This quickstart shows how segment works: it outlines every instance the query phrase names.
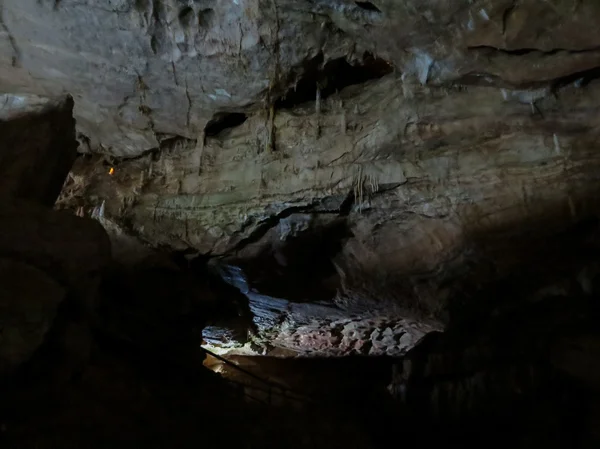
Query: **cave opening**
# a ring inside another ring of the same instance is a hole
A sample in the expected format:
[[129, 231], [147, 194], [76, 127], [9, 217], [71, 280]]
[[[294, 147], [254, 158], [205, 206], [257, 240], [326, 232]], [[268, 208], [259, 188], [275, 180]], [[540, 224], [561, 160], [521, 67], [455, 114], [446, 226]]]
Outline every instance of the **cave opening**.
[[206, 137], [214, 137], [227, 130], [242, 125], [248, 118], [246, 114], [237, 112], [230, 113], [221, 113], [215, 114], [205, 127], [204, 132]]
[[305, 63], [300, 74], [297, 79], [291, 78], [294, 85], [274, 103], [277, 108], [289, 109], [304, 103], [315, 101], [317, 97], [317, 90], [319, 90], [321, 99], [323, 100], [347, 87], [364, 83], [381, 78], [393, 72], [393, 66], [386, 60], [379, 58], [368, 52], [365, 52], [360, 62], [352, 64], [348, 62], [346, 58], [339, 58], [325, 62], [322, 52], [314, 58]]
[[343, 242], [353, 235], [348, 228], [345, 220], [339, 220], [321, 229], [302, 232], [265, 248], [257, 255], [248, 260], [241, 260], [233, 262], [246, 272], [250, 280], [250, 286], [267, 295], [280, 298], [285, 298], [297, 302], [323, 301], [332, 300], [340, 286], [340, 279], [333, 262], [336, 255], [342, 250]]
[[356, 1], [355, 4], [360, 8], [369, 11], [374, 12], [381, 13], [381, 11], [376, 5], [371, 2], [366, 1]]

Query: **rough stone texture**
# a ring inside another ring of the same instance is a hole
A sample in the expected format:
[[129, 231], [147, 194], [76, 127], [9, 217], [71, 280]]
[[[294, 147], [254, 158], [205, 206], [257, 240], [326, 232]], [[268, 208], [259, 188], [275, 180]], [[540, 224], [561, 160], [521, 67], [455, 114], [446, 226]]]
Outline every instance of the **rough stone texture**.
[[[541, 267], [536, 276], [552, 266], [553, 255], [546, 242], [572, 238], [562, 232], [597, 212], [598, 166], [599, 33], [594, 26], [600, 7], [596, 0], [355, 1], [343, 0], [292, 1], [240, 0], [235, 2], [115, 1], [104, 6], [67, 0], [56, 3], [3, 0], [0, 48], [0, 86], [19, 95], [73, 94], [83, 151], [104, 153], [80, 159], [71, 177], [73, 193], [68, 202], [79, 214], [93, 213], [154, 246], [197, 250], [243, 270], [258, 329], [269, 342], [300, 348], [299, 340], [334, 349], [338, 337], [353, 349], [382, 325], [408, 334], [389, 343], [401, 354], [428, 331], [444, 328], [452, 304], [466, 302], [481, 286], [513, 275], [522, 262]], [[333, 332], [324, 336], [313, 329], [333, 325]], [[348, 323], [362, 330], [355, 335], [344, 330]], [[291, 322], [291, 333], [281, 333], [282, 324]], [[380, 321], [391, 315], [394, 323]]]
[[[157, 161], [145, 157], [143, 171], [139, 169], [142, 161], [121, 164], [112, 180], [104, 176], [106, 192], [99, 191], [111, 215], [133, 202], [128, 211], [134, 230], [153, 242], [223, 254], [254, 238], [269, 217], [276, 222], [293, 214], [308, 227], [313, 214], [338, 214], [347, 196], [356, 193], [351, 221], [365, 222], [366, 235], [380, 219], [378, 234], [398, 233], [398, 225], [415, 235], [400, 242], [444, 239], [428, 228], [442, 221], [449, 240], [468, 224], [474, 234], [478, 228], [494, 226], [495, 210], [502, 210], [502, 223], [523, 219], [524, 208], [532, 218], [550, 203], [568, 210], [570, 194], [576, 208], [577, 194], [594, 187], [587, 182], [593, 175], [594, 154], [589, 147], [595, 143], [593, 104], [600, 91], [595, 84], [581, 93], [573, 89], [543, 99], [543, 118], [532, 112], [531, 106], [504, 99], [498, 90], [489, 88], [449, 89], [424, 89], [415, 87], [414, 97], [407, 100], [402, 94], [403, 82], [387, 79], [363, 88], [346, 102], [349, 111], [360, 109], [358, 114], [347, 112], [344, 121], [331, 100], [318, 116], [309, 109], [280, 113], [276, 121], [278, 152], [264, 153], [254, 142], [257, 123], [249, 120], [243, 125], [210, 140], [200, 149], [185, 141], [177, 142], [170, 151], [161, 152]], [[434, 254], [419, 254], [421, 270], [432, 260], [442, 256], [436, 248], [428, 250]], [[410, 266], [413, 251], [404, 251]], [[319, 138], [316, 133], [317, 122], [322, 130]], [[290, 232], [279, 230], [281, 239]], [[117, 196], [113, 199], [108, 195], [116, 190]], [[449, 246], [440, 240], [439, 247]]]
[[0, 376], [8, 374], [30, 358], [36, 349], [40, 346], [54, 319], [58, 305], [62, 302], [65, 296], [65, 290], [55, 281], [45, 273], [31, 266], [4, 258], [0, 259]]
[[428, 0], [378, 0], [372, 7], [349, 0], [240, 0], [232, 3], [207, 0], [189, 2], [114, 0], [101, 6], [89, 1], [63, 0], [58, 3], [33, 0], [3, 0], [0, 33], [0, 82], [5, 91], [42, 95], [70, 92], [76, 100], [76, 118], [92, 149], [107, 148], [115, 154], [132, 156], [157, 146], [162, 134], [198, 138], [206, 125], [219, 112], [264, 110], [287, 91], [315, 60], [325, 63], [341, 57], [358, 62], [366, 50], [386, 60], [400, 73], [426, 83], [438, 84], [473, 78], [486, 83], [523, 86], [555, 80], [597, 68], [600, 60], [600, 33], [594, 27], [600, 6], [593, 0], [530, 0], [518, 2], [511, 0], [446, 1]]
[[[107, 175], [106, 168], [82, 159], [74, 172], [88, 180], [85, 198], [90, 205], [105, 202], [106, 217], [127, 225], [129, 230], [152, 244], [222, 255], [234, 265], [254, 260], [259, 264], [246, 263], [245, 270], [264, 270], [266, 278], [277, 278], [277, 271], [293, 270], [295, 259], [302, 258], [307, 246], [324, 249], [327, 238], [294, 247], [293, 242], [335, 225], [347, 230], [330, 235], [339, 246], [308, 259], [301, 268], [314, 274], [297, 283], [299, 291], [310, 282], [326, 283], [319, 275], [328, 260], [334, 279], [330, 300], [339, 289], [339, 300], [347, 314], [357, 307], [359, 314], [373, 308], [385, 316], [398, 309], [397, 316], [415, 317], [405, 312], [419, 310], [418, 319], [433, 319], [437, 330], [448, 301], [495, 279], [508, 276], [521, 261], [547, 266], [547, 241], [559, 241], [563, 230], [596, 212], [598, 179], [596, 99], [600, 94], [600, 85], [593, 82], [584, 89], [570, 85], [538, 99], [533, 107], [490, 87], [421, 87], [390, 77], [356, 88], [348, 88], [340, 93], [346, 112], [340, 112], [338, 99], [323, 100], [318, 115], [312, 105], [278, 113], [275, 121], [277, 152], [262, 151], [254, 132], [259, 122], [252, 116], [241, 125], [209, 138], [200, 148], [193, 141], [177, 140], [157, 153], [117, 164], [114, 176]], [[293, 301], [305, 302], [317, 299], [308, 291]], [[268, 296], [285, 298], [281, 290]]]
[[49, 206], [53, 205], [60, 193], [65, 179], [76, 157], [77, 143], [75, 139], [75, 122], [72, 115], [73, 103], [71, 98], [54, 101], [36, 101], [30, 97], [24, 98], [4, 95], [6, 100], [0, 118], [0, 195], [15, 198], [38, 202]]
[[27, 96], [5, 94], [0, 123], [0, 280], [0, 376], [9, 375], [27, 361], [45, 340], [50, 329], [55, 330], [58, 305], [65, 300], [67, 309], [79, 322], [67, 324], [66, 340], [63, 346], [66, 354], [87, 357], [86, 345], [90, 343], [86, 319], [93, 310], [100, 275], [110, 259], [110, 242], [103, 228], [96, 222], [51, 209], [60, 193], [76, 155], [75, 122], [72, 115], [73, 101], [70, 97], [50, 100]]
[[[363, 355], [389, 355], [396, 356], [404, 353], [431, 331], [442, 329], [441, 322], [416, 315], [414, 310], [399, 310], [392, 304], [387, 304], [383, 307], [373, 307], [369, 310], [358, 311], [344, 305], [327, 302], [296, 302], [259, 293], [248, 285], [248, 281], [239, 268], [227, 267], [220, 269], [224, 279], [238, 288], [240, 292], [247, 296], [254, 323], [252, 343], [264, 349], [281, 348], [303, 355], [325, 355], [338, 356], [358, 354]], [[234, 353], [255, 350], [255, 346], [242, 347], [247, 341], [246, 336], [235, 327], [233, 320], [224, 320], [218, 325], [209, 326], [202, 331], [206, 346], [212, 350]]]
[[[351, 44], [342, 36], [337, 36], [321, 24], [330, 20], [314, 20], [314, 12], [308, 7], [298, 9], [296, 3], [278, 4], [255, 0], [232, 2], [200, 1], [189, 5], [174, 1], [118, 1], [97, 7], [93, 2], [67, 1], [56, 3], [31, 1], [3, 1], [0, 81], [13, 91], [41, 94], [69, 91], [74, 97], [77, 105], [76, 117], [82, 132], [89, 137], [93, 148], [105, 147], [118, 154], [134, 155], [157, 145], [157, 133], [182, 135], [196, 139], [215, 112], [242, 109], [255, 103], [255, 110], [279, 78], [285, 79], [291, 68], [316, 55], [321, 50], [340, 56], [349, 50]], [[240, 75], [228, 80], [229, 75], [237, 71]]]

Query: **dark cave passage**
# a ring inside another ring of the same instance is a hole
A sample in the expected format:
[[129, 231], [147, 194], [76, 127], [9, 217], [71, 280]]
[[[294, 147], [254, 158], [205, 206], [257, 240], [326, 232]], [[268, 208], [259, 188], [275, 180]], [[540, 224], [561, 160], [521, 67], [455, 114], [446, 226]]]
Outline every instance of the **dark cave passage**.
[[344, 58], [335, 59], [324, 63], [324, 57], [322, 53], [309, 61], [305, 64], [298, 79], [293, 81], [294, 85], [275, 103], [276, 108], [290, 109], [307, 102], [315, 101], [317, 97], [317, 90], [319, 90], [321, 101], [349, 86], [361, 84], [381, 78], [393, 72], [393, 66], [388, 62], [367, 52], [363, 56], [361, 61], [355, 64], [351, 64]]
[[[62, 315], [38, 355], [20, 369], [19, 377], [4, 386], [8, 399], [0, 410], [0, 418], [10, 431], [4, 434], [5, 441], [59, 442], [60, 447], [81, 444], [94, 435], [102, 448], [102, 441], [124, 441], [143, 433], [147, 447], [190, 446], [200, 438], [213, 448], [229, 431], [231, 418], [239, 421], [240, 436], [227, 441], [241, 445], [237, 438], [251, 438], [263, 447], [341, 447], [386, 448], [390, 440], [433, 447], [442, 444], [456, 444], [462, 447], [506, 447], [509, 443], [534, 441], [550, 448], [585, 447], [588, 421], [595, 407], [594, 395], [590, 396], [587, 358], [596, 356], [598, 299], [572, 287], [568, 301], [551, 293], [543, 300], [495, 314], [489, 309], [470, 318], [478, 320], [474, 327], [463, 323], [443, 333], [432, 333], [404, 357], [306, 357], [272, 346], [264, 355], [225, 354], [225, 364], [200, 350], [197, 330], [210, 322], [236, 320], [242, 329], [250, 329], [251, 316], [240, 322], [240, 303], [248, 299], [210, 269], [210, 258], [183, 257], [181, 253], [166, 253], [129, 268], [115, 265], [102, 284], [103, 304], [92, 332], [94, 342], [91, 357], [84, 365], [73, 365], [62, 341], [81, 317], [80, 313]], [[304, 251], [288, 249], [291, 270], [294, 256], [299, 267], [314, 264]], [[306, 250], [324, 245], [312, 237], [292, 243]], [[131, 415], [139, 418], [123, 434], [120, 429]], [[197, 427], [198, 419], [210, 424], [210, 437]], [[260, 291], [276, 286], [249, 282]], [[86, 422], [95, 422], [98, 428], [91, 433]], [[26, 434], [28, 428], [37, 428], [35, 434]], [[38, 372], [53, 373], [41, 379]], [[340, 249], [333, 244], [331, 256]]]
[[214, 116], [212, 120], [208, 122], [204, 130], [205, 136], [207, 137], [211, 137], [219, 135], [222, 132], [228, 129], [233, 128], [242, 124], [247, 120], [247, 116], [242, 113], [219, 113]]
[[345, 240], [352, 236], [344, 220], [338, 220], [327, 226], [314, 230], [307, 230], [263, 249], [254, 257], [248, 260], [238, 261], [232, 259], [231, 263], [240, 267], [247, 275], [250, 281], [250, 286], [263, 294], [296, 302], [310, 302], [332, 300], [340, 286], [340, 280], [332, 261], [341, 250]]

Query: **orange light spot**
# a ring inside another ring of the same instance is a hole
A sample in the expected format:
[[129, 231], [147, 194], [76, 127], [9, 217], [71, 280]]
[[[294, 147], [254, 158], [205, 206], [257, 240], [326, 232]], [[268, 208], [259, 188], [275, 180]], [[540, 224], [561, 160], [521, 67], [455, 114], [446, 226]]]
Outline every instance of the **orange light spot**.
[[114, 169], [112, 166], [109, 171], [109, 175], [113, 175], [115, 170]]

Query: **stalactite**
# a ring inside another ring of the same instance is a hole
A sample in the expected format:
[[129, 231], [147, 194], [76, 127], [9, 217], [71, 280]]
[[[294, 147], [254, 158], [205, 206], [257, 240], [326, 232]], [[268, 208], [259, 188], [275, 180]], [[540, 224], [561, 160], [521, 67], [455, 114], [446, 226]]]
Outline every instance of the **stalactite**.
[[316, 126], [317, 131], [316, 132], [316, 137], [319, 138], [320, 136], [320, 123], [321, 101], [321, 90], [319, 85], [317, 85], [316, 92], [315, 108], [316, 120], [317, 121]]
[[341, 111], [340, 118], [340, 126], [342, 135], [346, 135], [347, 129], [346, 114], [342, 100], [340, 100], [339, 106]]

